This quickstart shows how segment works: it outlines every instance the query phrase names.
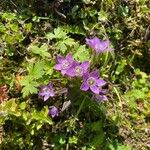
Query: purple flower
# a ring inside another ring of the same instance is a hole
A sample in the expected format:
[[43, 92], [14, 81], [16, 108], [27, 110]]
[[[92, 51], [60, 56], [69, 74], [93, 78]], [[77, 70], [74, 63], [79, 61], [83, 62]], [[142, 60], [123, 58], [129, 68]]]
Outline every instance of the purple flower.
[[52, 105], [49, 109], [48, 115], [52, 117], [53, 118], [58, 116], [58, 111], [57, 107], [53, 106]]
[[106, 83], [104, 80], [99, 78], [99, 75], [97, 70], [90, 73], [87, 73], [83, 75], [83, 82], [80, 88], [81, 90], [86, 91], [90, 89], [93, 93], [98, 94], [100, 93], [101, 87], [105, 85]]
[[110, 51], [114, 50], [108, 46], [110, 46], [110, 41], [108, 40], [103, 41], [96, 37], [92, 39], [90, 39], [86, 38], [85, 41], [86, 39], [86, 44], [87, 44], [97, 52], [95, 53], [101, 53], [109, 51]]
[[79, 62], [75, 61], [74, 61], [73, 65], [69, 68], [67, 74], [66, 72], [67, 75], [72, 77], [77, 76], [82, 77], [83, 75], [83, 74], [87, 73], [89, 66], [89, 62], [87, 61], [85, 61], [80, 64]]
[[93, 99], [97, 101], [98, 102], [103, 102], [108, 101], [107, 96], [102, 94], [94, 94], [92, 98]]
[[55, 69], [61, 71], [62, 74], [64, 75], [68, 73], [68, 70], [72, 65], [74, 61], [71, 53], [69, 53], [66, 57], [60, 56], [57, 57], [57, 62], [58, 62], [54, 67]]
[[53, 87], [52, 83], [47, 84], [49, 85], [41, 86], [41, 88], [39, 94], [40, 97], [43, 97], [44, 101], [48, 100], [49, 97], [53, 97], [54, 95]]
[[93, 94], [93, 95], [92, 99], [97, 101], [98, 102], [103, 102], [108, 101], [108, 99], [106, 95], [108, 91], [109, 90], [105, 89], [100, 88], [100, 93], [98, 94]]

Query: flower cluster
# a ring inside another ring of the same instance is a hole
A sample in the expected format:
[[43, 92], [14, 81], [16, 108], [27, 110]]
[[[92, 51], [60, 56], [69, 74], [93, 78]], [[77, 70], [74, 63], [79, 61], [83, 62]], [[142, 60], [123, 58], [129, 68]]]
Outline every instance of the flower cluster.
[[[47, 101], [49, 98], [54, 96], [54, 92], [52, 83], [51, 82], [47, 85], [44, 85], [40, 86], [39, 97], [43, 98], [44, 101]], [[53, 118], [58, 116], [58, 111], [57, 107], [53, 106], [50, 106], [49, 109], [48, 115], [49, 115]]]
[[57, 56], [57, 64], [54, 66], [55, 70], [61, 71], [62, 75], [67, 75], [71, 77], [79, 76], [82, 77], [84, 73], [86, 73], [89, 67], [89, 62], [87, 61], [84, 62], [80, 64], [80, 63], [74, 60], [71, 53], [70, 53], [65, 57], [61, 56]]
[[[98, 70], [93, 70], [95, 71], [90, 72], [90, 65], [89, 61], [85, 61], [81, 63], [73, 59], [73, 57], [71, 53], [69, 53], [66, 57], [62, 56], [57, 56], [57, 62], [55, 66], [54, 67], [55, 70], [60, 71], [62, 75], [65, 75], [72, 78], [75, 77], [79, 77], [82, 79], [82, 83], [80, 87], [80, 88], [82, 91], [86, 91], [90, 90], [93, 94], [93, 96], [92, 98], [98, 101], [107, 101], [106, 92], [108, 90], [103, 89], [103, 86], [106, 85], [106, 81], [105, 81], [101, 78], [100, 78]], [[100, 53], [109, 51], [113, 50], [109, 47], [110, 43], [109, 40], [102, 41], [96, 37], [92, 39], [90, 39], [86, 38], [86, 42], [96, 53]], [[43, 98], [45, 102], [46, 101], [49, 99], [49, 98], [54, 96], [54, 92], [52, 83], [51, 82], [47, 85], [43, 86], [40, 87], [39, 97]], [[49, 113], [48, 113], [52, 118], [57, 117], [59, 113], [57, 107], [54, 106], [50, 106], [49, 109]]]
[[100, 93], [102, 89], [102, 85], [103, 87], [106, 83], [106, 81], [105, 81], [99, 77], [99, 75], [98, 70], [97, 70], [90, 72], [89, 71], [90, 64], [89, 61], [85, 61], [81, 63], [73, 59], [73, 57], [71, 53], [69, 53], [66, 57], [60, 56], [57, 57], [57, 64], [54, 66], [55, 70], [59, 70], [62, 74], [62, 75], [66, 75], [70, 77], [82, 77], [83, 81], [80, 88], [83, 91], [88, 91], [89, 89], [95, 94], [100, 94]]
[[94, 37], [96, 38], [90, 39], [86, 38], [85, 41], [86, 39], [86, 44], [90, 46], [96, 53], [101, 53], [109, 51], [112, 51], [114, 49], [110, 48], [110, 41], [108, 40], [103, 40], [105, 41], [98, 39], [100, 38]]

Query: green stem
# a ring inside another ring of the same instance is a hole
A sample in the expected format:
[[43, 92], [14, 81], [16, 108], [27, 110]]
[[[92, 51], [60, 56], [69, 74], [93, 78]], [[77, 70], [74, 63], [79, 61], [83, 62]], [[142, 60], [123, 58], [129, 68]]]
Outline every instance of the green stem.
[[108, 57], [109, 53], [107, 52], [105, 56], [104, 64], [104, 68], [107, 64], [108, 62]]
[[75, 114], [75, 118], [77, 118], [81, 111], [86, 99], [86, 98], [85, 96], [78, 110], [76, 116]]
[[92, 69], [95, 65], [97, 57], [96, 53], [94, 52], [92, 55], [90, 61], [90, 65]]

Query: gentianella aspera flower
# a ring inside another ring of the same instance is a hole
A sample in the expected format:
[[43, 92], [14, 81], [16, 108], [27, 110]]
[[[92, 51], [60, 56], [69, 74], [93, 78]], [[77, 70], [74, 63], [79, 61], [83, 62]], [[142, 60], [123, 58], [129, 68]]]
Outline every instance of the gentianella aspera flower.
[[108, 99], [106, 95], [96, 94], [94, 94], [92, 98], [93, 99], [97, 101], [98, 102], [103, 102], [108, 101]]
[[52, 107], [49, 107], [49, 110], [48, 115], [52, 117], [53, 118], [58, 116], [59, 115], [58, 110], [58, 108], [54, 106], [50, 106]]
[[72, 65], [74, 61], [73, 57], [71, 53], [70, 53], [65, 57], [61, 56], [57, 56], [57, 63], [54, 67], [55, 71], [56, 70], [62, 71], [61, 72], [63, 75], [68, 74], [68, 70]]
[[93, 93], [98, 94], [100, 93], [101, 87], [105, 85], [106, 83], [106, 81], [105, 81], [99, 77], [98, 70], [96, 70], [90, 73], [88, 73], [88, 72], [83, 75], [83, 82], [80, 88], [81, 90], [86, 91], [90, 89]]
[[69, 76], [73, 77], [77, 76], [78, 77], [82, 77], [88, 70], [90, 63], [89, 65], [89, 61], [85, 61], [81, 63], [80, 63], [76, 61], [74, 61], [73, 64], [68, 70], [66, 74]]
[[92, 99], [98, 102], [104, 102], [108, 101], [108, 99], [106, 95], [108, 91], [107, 89], [103, 89], [103, 87], [99, 87], [100, 89], [100, 90], [99, 94], [93, 94]]
[[41, 88], [38, 95], [40, 96], [38, 97], [42, 97], [44, 100], [45, 101], [49, 99], [49, 97], [53, 97], [54, 96], [54, 92], [52, 83], [47, 84], [49, 85], [43, 85], [39, 88]]
[[95, 37], [91, 39], [86, 38], [85, 41], [86, 39], [86, 44], [87, 44], [94, 50], [95, 50], [96, 53], [101, 53], [109, 51], [112, 51], [114, 49], [110, 48], [110, 41], [108, 40], [102, 40], [96, 37]]

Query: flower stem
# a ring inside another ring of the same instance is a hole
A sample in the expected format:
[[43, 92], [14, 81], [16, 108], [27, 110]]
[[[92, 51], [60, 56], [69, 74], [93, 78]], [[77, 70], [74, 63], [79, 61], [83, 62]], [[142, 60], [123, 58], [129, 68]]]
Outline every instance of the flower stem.
[[75, 118], [77, 118], [81, 111], [86, 99], [86, 98], [85, 96], [78, 110], [76, 116], [75, 114]]
[[109, 56], [108, 51], [105, 56], [104, 65], [104, 67], [107, 66], [108, 60], [108, 54]]

